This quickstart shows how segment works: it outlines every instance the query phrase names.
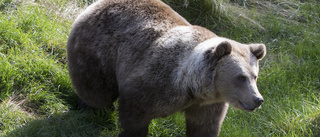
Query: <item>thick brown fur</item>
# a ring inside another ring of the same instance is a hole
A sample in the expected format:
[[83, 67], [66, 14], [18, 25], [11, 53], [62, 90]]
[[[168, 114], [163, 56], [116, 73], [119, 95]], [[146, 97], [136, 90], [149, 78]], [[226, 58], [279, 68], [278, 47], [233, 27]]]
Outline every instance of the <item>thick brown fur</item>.
[[[90, 6], [75, 20], [69, 37], [67, 49], [70, 75], [73, 84], [80, 98], [90, 106], [98, 108], [111, 107], [114, 101], [119, 97], [119, 120], [124, 131], [118, 136], [146, 136], [148, 132], [148, 126], [151, 120], [155, 118], [168, 116], [179, 111], [184, 111], [186, 116], [187, 136], [218, 136], [222, 122], [226, 114], [229, 103], [236, 108], [251, 111], [260, 106], [263, 100], [256, 87], [256, 81], [252, 78], [256, 78], [258, 72], [257, 61], [265, 56], [265, 45], [246, 45], [225, 38], [219, 37], [207, 29], [189, 24], [186, 20], [162, 2], [158, 0], [100, 0]], [[234, 76], [227, 74], [229, 70]]]

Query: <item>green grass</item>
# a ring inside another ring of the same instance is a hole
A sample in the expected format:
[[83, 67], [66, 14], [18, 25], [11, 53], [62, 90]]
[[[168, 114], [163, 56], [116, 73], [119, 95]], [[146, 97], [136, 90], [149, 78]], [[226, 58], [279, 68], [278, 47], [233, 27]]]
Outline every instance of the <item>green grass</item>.
[[[187, 1], [183, 0], [163, 0], [193, 24], [204, 26], [221, 36], [227, 37], [245, 43], [261, 42], [266, 44], [268, 51], [267, 55], [260, 63], [260, 71], [258, 85], [259, 89], [265, 100], [261, 108], [252, 114], [230, 108], [221, 129], [220, 136], [289, 136], [320, 136], [320, 14], [320, 3], [316, 0], [259, 0], [255, 1], [241, 0], [216, 1], [212, 0]], [[0, 136], [84, 136], [117, 136], [121, 131], [117, 118], [117, 111], [99, 110], [80, 111], [76, 109], [77, 97], [71, 84], [67, 69], [65, 48], [72, 22], [78, 14], [95, 0], [70, 0], [66, 1], [60, 0], [0, 0]], [[182, 113], [177, 113], [169, 117], [153, 120], [149, 126], [149, 136], [185, 136], [185, 128], [184, 117]]]

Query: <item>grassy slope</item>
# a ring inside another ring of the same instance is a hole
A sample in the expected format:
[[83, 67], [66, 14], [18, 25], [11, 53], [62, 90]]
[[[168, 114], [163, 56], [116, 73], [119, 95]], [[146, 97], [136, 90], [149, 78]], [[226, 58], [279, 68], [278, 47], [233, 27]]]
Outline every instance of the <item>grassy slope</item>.
[[[303, 1], [294, 0], [254, 1], [230, 0], [229, 2], [217, 3], [209, 3], [189, 1], [188, 8], [182, 6], [183, 0], [164, 0], [192, 23], [207, 27], [222, 36], [246, 43], [255, 42], [261, 42], [267, 45], [268, 53], [265, 59], [260, 62], [261, 70], [258, 84], [260, 91], [265, 99], [263, 108], [253, 113], [248, 113], [232, 109], [229, 110], [221, 131], [221, 136], [320, 136], [320, 61], [320, 3], [315, 0]], [[82, 112], [75, 109], [76, 96], [70, 82], [67, 71], [65, 46], [72, 21], [76, 16], [91, 1], [83, 0], [71, 0], [67, 2], [60, 0], [39, 0], [35, 2], [27, 0], [22, 1], [8, 0], [0, 0], [0, 95], [0, 136], [116, 136], [121, 130], [117, 121], [117, 112], [110, 112], [106, 110], [93, 110]], [[185, 129], [183, 114], [178, 113], [164, 119], [155, 119], [149, 126], [149, 136], [184, 136]]]

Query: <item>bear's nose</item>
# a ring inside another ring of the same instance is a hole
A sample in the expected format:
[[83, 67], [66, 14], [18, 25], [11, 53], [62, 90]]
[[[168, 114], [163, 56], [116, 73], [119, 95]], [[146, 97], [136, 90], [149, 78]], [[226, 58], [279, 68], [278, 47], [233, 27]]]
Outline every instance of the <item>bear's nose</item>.
[[257, 98], [256, 100], [255, 98], [255, 102], [257, 106], [258, 108], [262, 103], [264, 101], [263, 98]]

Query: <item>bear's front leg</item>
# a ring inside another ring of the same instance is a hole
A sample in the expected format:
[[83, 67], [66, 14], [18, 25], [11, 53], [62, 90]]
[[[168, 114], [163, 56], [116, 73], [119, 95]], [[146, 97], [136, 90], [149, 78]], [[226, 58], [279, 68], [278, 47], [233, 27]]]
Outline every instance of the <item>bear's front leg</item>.
[[216, 137], [218, 136], [220, 131], [220, 127], [226, 114], [228, 108], [228, 104], [226, 103], [216, 103], [214, 104], [202, 106], [198, 105], [193, 105], [185, 110], [186, 124], [186, 131], [187, 137]]
[[146, 137], [148, 133], [148, 126], [152, 119], [150, 116], [150, 113], [148, 116], [147, 113], [148, 109], [147, 108], [143, 108], [143, 105], [140, 104], [133, 100], [128, 100], [119, 98], [119, 119], [121, 126], [123, 129], [124, 130], [120, 133], [119, 137]]

